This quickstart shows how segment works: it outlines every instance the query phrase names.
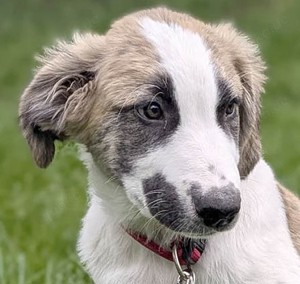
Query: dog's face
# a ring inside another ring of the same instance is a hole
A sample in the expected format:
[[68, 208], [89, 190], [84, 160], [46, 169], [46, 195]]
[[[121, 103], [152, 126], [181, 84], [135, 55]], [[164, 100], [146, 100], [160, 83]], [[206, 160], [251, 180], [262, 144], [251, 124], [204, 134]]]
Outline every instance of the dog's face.
[[159, 222], [175, 232], [199, 235], [205, 235], [230, 228], [236, 219], [241, 205], [239, 182], [248, 175], [260, 157], [260, 145], [258, 129], [260, 108], [259, 99], [264, 79], [262, 72], [264, 68], [255, 46], [228, 25], [215, 26], [207, 25], [188, 16], [161, 9], [154, 9], [133, 14], [117, 22], [105, 36], [89, 35], [75, 38], [71, 44], [62, 43], [55, 49], [48, 51], [43, 61], [43, 65], [22, 97], [20, 111], [21, 125], [39, 166], [44, 167], [50, 163], [54, 154], [54, 139], [72, 138], [86, 145], [96, 165], [110, 175], [114, 176], [124, 188], [130, 201], [148, 218], [155, 217]]

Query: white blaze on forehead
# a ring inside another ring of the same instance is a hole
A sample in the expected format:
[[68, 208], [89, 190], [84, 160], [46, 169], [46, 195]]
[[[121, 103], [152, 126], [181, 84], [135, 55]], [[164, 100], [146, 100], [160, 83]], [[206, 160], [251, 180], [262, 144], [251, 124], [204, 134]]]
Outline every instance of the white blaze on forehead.
[[[135, 205], [137, 199], [146, 205], [146, 198], [143, 192], [143, 180], [153, 177], [157, 173], [165, 177], [167, 182], [175, 186], [177, 194], [186, 206], [192, 210], [192, 202], [186, 191], [194, 184], [199, 184], [199, 190], [202, 194], [226, 186], [231, 182], [238, 190], [240, 180], [237, 166], [238, 160], [238, 150], [232, 138], [225, 133], [217, 123], [216, 112], [218, 100], [217, 95], [218, 91], [212, 62], [210, 58], [210, 52], [199, 35], [174, 23], [170, 24], [155, 21], [149, 18], [145, 18], [140, 21], [143, 34], [148, 42], [150, 42], [160, 58], [161, 68], [168, 73], [172, 80], [174, 88], [174, 95], [180, 112], [180, 124], [167, 143], [156, 147], [136, 161], [131, 173], [122, 177], [126, 192]], [[143, 213], [148, 216], [147, 206], [143, 206]]]
[[160, 57], [161, 63], [172, 79], [175, 89], [175, 97], [179, 108], [182, 125], [189, 124], [192, 122], [203, 123], [207, 126], [216, 123], [215, 112], [217, 101], [217, 89], [213, 67], [210, 58], [210, 52], [206, 47], [203, 41], [199, 35], [174, 23], [169, 24], [155, 21], [149, 18], [143, 18], [141, 24], [143, 33], [147, 40], [155, 47], [156, 51]]

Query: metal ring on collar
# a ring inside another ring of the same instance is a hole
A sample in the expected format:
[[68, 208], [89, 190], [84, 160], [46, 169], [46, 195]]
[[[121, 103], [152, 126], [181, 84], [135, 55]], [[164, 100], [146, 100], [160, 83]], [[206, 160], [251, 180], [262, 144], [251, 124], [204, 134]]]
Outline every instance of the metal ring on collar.
[[185, 269], [182, 267], [179, 261], [178, 255], [177, 250], [178, 252], [178, 244], [176, 243], [174, 243], [172, 250], [173, 261], [174, 261], [176, 269], [179, 275], [181, 280], [189, 281], [190, 280], [194, 280], [195, 278], [195, 276], [193, 272], [190, 267], [190, 265], [187, 265], [187, 268]]

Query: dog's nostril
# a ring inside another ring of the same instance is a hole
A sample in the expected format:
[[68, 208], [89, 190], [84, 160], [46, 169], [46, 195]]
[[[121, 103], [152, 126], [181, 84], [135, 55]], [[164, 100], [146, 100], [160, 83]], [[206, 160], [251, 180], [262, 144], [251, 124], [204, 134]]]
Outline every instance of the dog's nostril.
[[232, 222], [239, 211], [239, 205], [238, 207], [230, 208], [222, 208], [222, 209], [210, 207], [206, 208], [202, 208], [198, 211], [196, 208], [197, 214], [200, 218], [202, 218], [203, 222], [206, 226], [211, 227], [217, 229], [221, 229], [225, 227]]

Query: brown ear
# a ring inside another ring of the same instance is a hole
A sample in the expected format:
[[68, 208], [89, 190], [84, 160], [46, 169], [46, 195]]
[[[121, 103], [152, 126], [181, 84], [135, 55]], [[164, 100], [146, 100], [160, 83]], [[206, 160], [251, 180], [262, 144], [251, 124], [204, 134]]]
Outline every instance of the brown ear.
[[82, 35], [76, 34], [71, 42], [60, 42], [54, 47], [50, 49], [46, 49], [44, 56], [38, 58], [42, 66], [37, 71], [32, 81], [21, 96], [19, 111], [20, 124], [24, 137], [26, 138], [32, 152], [33, 157], [39, 167], [45, 168], [50, 164], [54, 156], [55, 151], [54, 140], [63, 140], [69, 137], [75, 138], [80, 136], [80, 132], [87, 121], [89, 111], [92, 105], [95, 91], [95, 78], [97, 75], [97, 69], [103, 47], [103, 37], [96, 35], [88, 34]]
[[261, 105], [260, 98], [264, 90], [263, 86], [266, 79], [264, 72], [266, 68], [264, 63], [260, 56], [258, 46], [254, 44], [244, 35], [236, 31], [231, 24], [224, 24], [217, 27], [220, 37], [227, 42], [229, 49], [230, 57], [239, 76], [243, 87], [243, 93], [240, 111], [240, 132], [239, 141], [240, 153], [239, 170], [242, 178], [246, 177], [254, 167], [262, 155], [260, 135], [260, 113]]

